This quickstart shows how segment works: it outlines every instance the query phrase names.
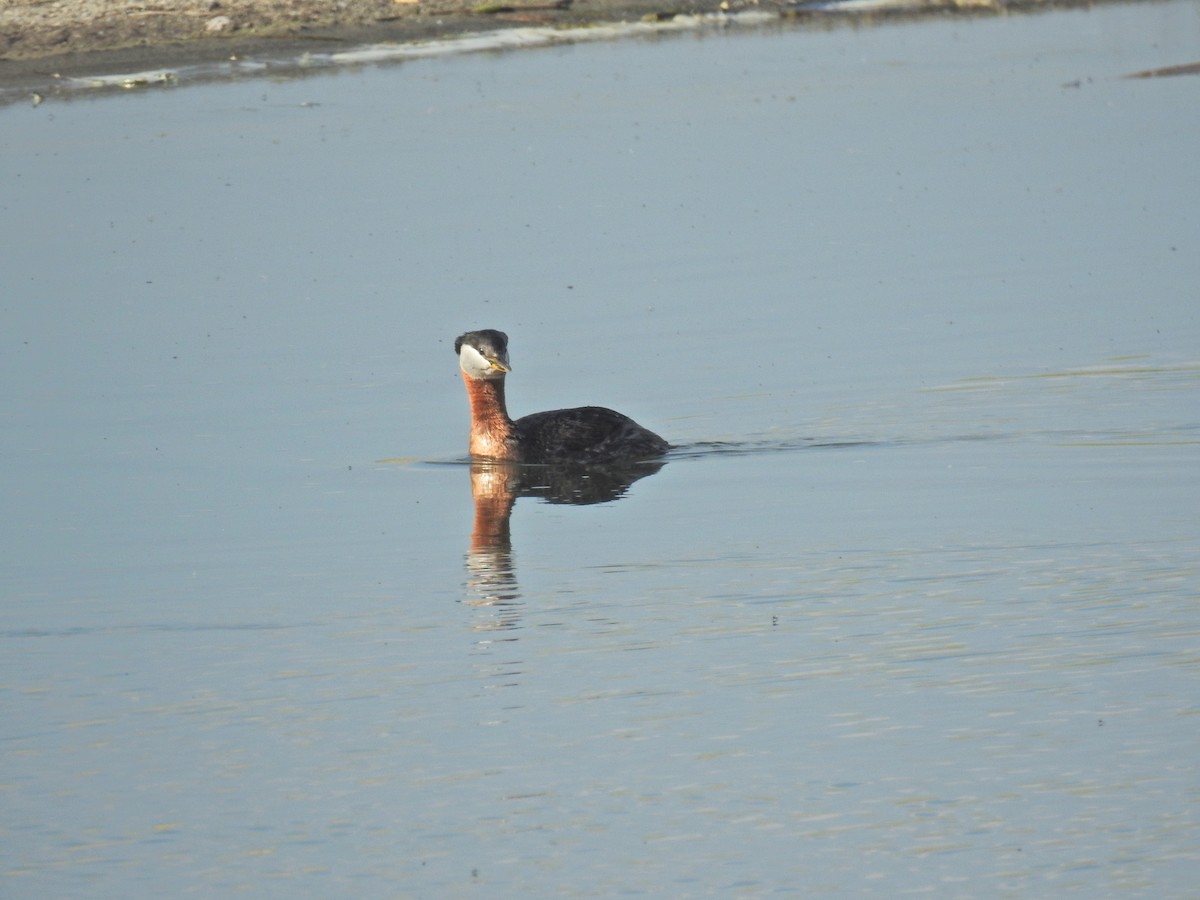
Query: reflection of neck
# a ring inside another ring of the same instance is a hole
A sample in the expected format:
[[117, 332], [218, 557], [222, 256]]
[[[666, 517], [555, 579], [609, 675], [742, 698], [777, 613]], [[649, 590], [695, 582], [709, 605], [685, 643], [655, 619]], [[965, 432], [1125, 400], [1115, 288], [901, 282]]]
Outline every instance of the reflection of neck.
[[519, 469], [511, 464], [478, 462], [471, 465], [471, 482], [475, 511], [471, 545], [472, 551], [497, 550], [507, 553], [510, 549], [510, 536], [509, 519], [517, 496], [519, 477]]
[[[475, 508], [474, 525], [467, 559], [469, 592], [473, 596], [467, 602], [477, 606], [511, 605], [519, 596], [512, 562], [509, 520], [518, 491], [519, 469], [518, 464], [482, 461], [471, 464], [471, 485]], [[499, 622], [500, 627], [511, 627], [512, 621]]]
[[517, 459], [517, 451], [513, 441], [513, 423], [506, 412], [503, 377], [492, 379], [475, 379], [463, 372], [463, 379], [467, 389], [471, 410], [472, 423], [470, 437], [469, 450], [472, 455], [500, 459]]

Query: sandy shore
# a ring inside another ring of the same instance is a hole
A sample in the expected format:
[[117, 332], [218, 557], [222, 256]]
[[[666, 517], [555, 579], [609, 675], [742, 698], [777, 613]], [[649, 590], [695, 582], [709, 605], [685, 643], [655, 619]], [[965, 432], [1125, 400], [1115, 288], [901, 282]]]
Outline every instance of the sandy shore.
[[[5, 0], [0, 9], [0, 81], [51, 72], [62, 75], [126, 71], [220, 60], [236, 56], [269, 56], [294, 52], [298, 45], [324, 49], [370, 43], [432, 39], [518, 26], [582, 27], [602, 22], [670, 19], [674, 15], [759, 9], [783, 16], [827, 15], [768, 0], [469, 0], [137, 0]], [[907, 0], [904, 15], [931, 13], [994, 14], [1019, 9], [1082, 4], [1048, 0]], [[878, 8], [861, 14], [880, 15]]]
[[464, 0], [208, 0], [7, 0], [0, 7], [0, 60], [6, 61], [102, 51], [196, 43], [195, 51], [210, 49], [220, 52], [255, 41], [322, 38], [345, 41], [386, 40], [426, 37], [439, 33], [490, 28], [513, 23], [577, 23], [664, 10], [717, 10], [719, 0], [683, 4], [594, 0], [576, 0], [558, 7], [553, 0], [516, 0], [512, 4]]

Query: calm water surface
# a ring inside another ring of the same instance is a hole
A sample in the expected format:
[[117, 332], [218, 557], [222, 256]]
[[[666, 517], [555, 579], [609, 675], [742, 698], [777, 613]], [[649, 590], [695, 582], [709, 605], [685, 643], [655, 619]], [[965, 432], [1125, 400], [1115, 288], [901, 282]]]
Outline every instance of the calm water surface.
[[[1189, 896], [1200, 877], [1200, 179], [1200, 76], [1126, 80], [1127, 73], [1197, 60], [1200, 14], [1189, 1], [1030, 16], [816, 31], [764, 30], [416, 62], [285, 81], [254, 80], [0, 109], [0, 410], [3, 416], [3, 622], [0, 628], [0, 889], [4, 897], [761, 895]], [[451, 342], [476, 326], [510, 332], [513, 413], [597, 402], [625, 411], [678, 445], [661, 469], [569, 478], [464, 464], [467, 413]]]

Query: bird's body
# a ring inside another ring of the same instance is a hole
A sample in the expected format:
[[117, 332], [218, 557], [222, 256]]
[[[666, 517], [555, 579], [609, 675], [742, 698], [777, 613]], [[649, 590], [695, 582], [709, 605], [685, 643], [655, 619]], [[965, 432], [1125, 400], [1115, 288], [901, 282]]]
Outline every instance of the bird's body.
[[472, 456], [525, 463], [594, 464], [637, 461], [660, 456], [670, 448], [666, 441], [622, 414], [606, 408], [591, 406], [534, 413], [514, 421], [507, 413], [503, 378], [511, 369], [508, 360], [506, 334], [491, 329], [465, 333], [456, 340], [455, 347], [471, 406], [472, 422], [469, 446]]

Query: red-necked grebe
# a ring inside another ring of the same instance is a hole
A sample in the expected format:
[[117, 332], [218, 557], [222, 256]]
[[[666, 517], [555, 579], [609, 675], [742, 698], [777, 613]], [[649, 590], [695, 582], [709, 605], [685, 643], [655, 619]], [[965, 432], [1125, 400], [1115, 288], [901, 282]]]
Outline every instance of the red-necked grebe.
[[666, 441], [625, 416], [610, 409], [592, 406], [535, 413], [513, 421], [507, 413], [504, 393], [505, 375], [511, 371], [507, 350], [507, 335], [499, 331], [486, 329], [465, 333], [456, 339], [455, 347], [470, 403], [472, 420], [469, 447], [471, 456], [527, 463], [600, 463], [628, 462], [660, 456], [670, 448]]

